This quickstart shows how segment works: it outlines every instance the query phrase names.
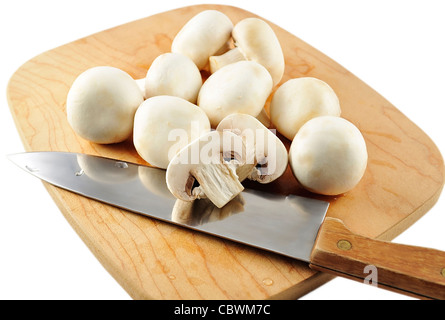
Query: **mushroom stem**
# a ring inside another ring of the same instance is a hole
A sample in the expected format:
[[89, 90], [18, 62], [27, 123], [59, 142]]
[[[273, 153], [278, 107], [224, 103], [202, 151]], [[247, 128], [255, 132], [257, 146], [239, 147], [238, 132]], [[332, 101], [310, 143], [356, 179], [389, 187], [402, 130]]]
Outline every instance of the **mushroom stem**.
[[235, 47], [221, 55], [216, 56], [212, 56], [209, 58], [210, 70], [212, 74], [221, 68], [229, 64], [240, 61], [247, 60], [239, 48]]
[[141, 91], [142, 94], [145, 100], [147, 97], [146, 98], [145, 85], [145, 78], [140, 78], [142, 79], [135, 79], [135, 81]]
[[251, 180], [255, 181], [259, 181], [263, 180], [264, 175], [262, 174], [260, 169], [256, 166], [251, 170], [251, 171], [248, 176], [248, 179]]
[[254, 170], [256, 163], [250, 163], [246, 164], [239, 165], [236, 167], [236, 171], [239, 181], [242, 182], [246, 179], [250, 177], [252, 170]]
[[215, 204], [219, 208], [224, 206], [241, 192], [245, 189], [240, 182], [237, 174], [232, 165], [225, 163], [209, 163], [196, 170], [192, 169], [190, 172], [193, 177], [199, 182], [200, 186], [193, 189], [193, 194], [195, 195], [201, 194], [201, 190], [205, 194], [207, 198]]

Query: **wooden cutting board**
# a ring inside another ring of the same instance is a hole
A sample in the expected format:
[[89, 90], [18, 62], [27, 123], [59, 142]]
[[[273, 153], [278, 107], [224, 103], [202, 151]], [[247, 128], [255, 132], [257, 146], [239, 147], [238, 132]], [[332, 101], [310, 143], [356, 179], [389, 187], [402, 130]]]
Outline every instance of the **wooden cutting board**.
[[[330, 276], [313, 271], [304, 263], [171, 225], [109, 206], [45, 184], [47, 189], [65, 217], [102, 264], [134, 299], [242, 299], [297, 298], [329, 280]], [[437, 201], [444, 183], [444, 166], [442, 157], [435, 145], [425, 133], [386, 100], [344, 68], [293, 35], [270, 23], [279, 38], [285, 55], [286, 67], [282, 83], [291, 78], [309, 76], [324, 80], [335, 90], [341, 102], [342, 116], [355, 124], [365, 136], [369, 154], [368, 169], [358, 187], [345, 195], [337, 197], [320, 197], [331, 202], [328, 216], [341, 218], [351, 230], [361, 235], [388, 240], [393, 239], [417, 220]], [[82, 72], [88, 68], [100, 65], [108, 65], [123, 69], [135, 78], [143, 78], [153, 60], [160, 54], [170, 51], [172, 39], [180, 29], [191, 17], [205, 9], [217, 9], [229, 16], [234, 23], [254, 14], [235, 7], [214, 5], [199, 5], [175, 10], [149, 17], [98, 33], [46, 52], [25, 63], [11, 78], [8, 89], [8, 102], [26, 151], [67, 151], [106, 156], [139, 163], [145, 163], [136, 153], [131, 140], [116, 145], [100, 145], [87, 142], [76, 135], [66, 120], [66, 95], [73, 81]], [[261, 188], [271, 192], [316, 197], [300, 188], [289, 170], [277, 181]], [[260, 186], [248, 184], [255, 188]]]

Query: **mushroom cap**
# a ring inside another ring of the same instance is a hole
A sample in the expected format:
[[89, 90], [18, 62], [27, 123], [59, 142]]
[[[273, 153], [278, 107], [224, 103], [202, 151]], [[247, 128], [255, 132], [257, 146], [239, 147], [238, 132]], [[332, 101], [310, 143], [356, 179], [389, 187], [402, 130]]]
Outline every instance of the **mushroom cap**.
[[334, 91], [328, 84], [321, 80], [311, 77], [302, 77], [288, 80], [277, 89], [272, 98], [270, 105], [270, 115], [271, 121], [280, 133], [291, 141], [302, 125], [312, 118], [325, 115], [340, 116], [341, 112], [339, 101], [337, 96]]
[[272, 77], [274, 86], [279, 83], [283, 76], [284, 72], [285, 64], [283, 52], [279, 41], [273, 29], [264, 20], [256, 18], [246, 18], [237, 23], [234, 27], [232, 34], [235, 44], [241, 51], [247, 60], [252, 60], [257, 62], [264, 66], [270, 73]]
[[216, 10], [206, 10], [199, 13], [189, 20], [178, 33], [173, 40], [171, 48], [171, 52], [183, 54], [192, 60], [200, 70], [204, 68], [207, 63], [210, 56], [215, 54], [230, 39], [233, 26], [233, 24], [227, 16], [221, 12]]
[[254, 162], [257, 167], [251, 173], [249, 179], [257, 181], [261, 183], [268, 183], [273, 181], [280, 177], [286, 170], [288, 163], [288, 153], [286, 148], [280, 139], [270, 130], [263, 125], [259, 120], [252, 116], [245, 114], [231, 114], [223, 119], [218, 125], [216, 130], [221, 132], [226, 131], [232, 132], [242, 137], [246, 146], [246, 153], [247, 163]]
[[135, 147], [140, 156], [146, 161], [152, 165], [166, 170], [171, 158], [182, 148], [198, 137], [210, 130], [210, 123], [205, 113], [195, 105], [179, 97], [167, 96], [155, 96], [144, 101], [138, 109], [134, 119], [134, 131], [133, 138]]
[[368, 156], [365, 140], [357, 127], [343, 118], [332, 116], [320, 116], [312, 119], [302, 126], [292, 142], [289, 155], [289, 159], [292, 171], [294, 175], [304, 188], [316, 193], [326, 195], [336, 195], [344, 193], [354, 188], [360, 181], [366, 169]]
[[134, 115], [136, 110], [143, 101], [143, 97], [142, 93], [134, 79], [127, 73], [117, 68], [106, 66], [99, 66], [87, 70], [78, 76], [73, 83], [68, 93], [67, 100], [67, 118], [69, 123], [75, 132], [83, 138], [92, 142], [104, 144], [117, 143], [125, 140], [130, 137], [132, 132]]
[[197, 97], [202, 84], [202, 79], [200, 71], [192, 60], [182, 54], [174, 53], [163, 53], [154, 60], [147, 73], [145, 80], [145, 97], [148, 98], [160, 95], [167, 95], [180, 97], [192, 103], [196, 103]]
[[272, 89], [272, 79], [269, 73], [264, 67], [257, 63], [252, 61], [241, 61], [225, 66], [214, 73], [206, 80], [202, 86], [198, 96], [198, 106], [203, 109], [209, 118], [212, 126], [216, 127], [221, 120], [230, 114], [235, 113], [243, 113], [251, 115], [255, 117], [261, 112]]

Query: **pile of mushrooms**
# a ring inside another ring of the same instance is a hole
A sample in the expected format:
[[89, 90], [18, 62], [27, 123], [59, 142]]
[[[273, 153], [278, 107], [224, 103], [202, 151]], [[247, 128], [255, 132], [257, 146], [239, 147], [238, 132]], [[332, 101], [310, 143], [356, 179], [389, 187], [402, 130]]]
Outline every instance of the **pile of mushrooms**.
[[[205, 199], [221, 209], [240, 195], [244, 188], [242, 182], [247, 179], [260, 183], [269, 183], [283, 176], [289, 163], [295, 177], [304, 188], [316, 193], [333, 195], [347, 192], [356, 186], [365, 172], [367, 160], [366, 144], [359, 130], [350, 122], [340, 117], [341, 112], [339, 100], [332, 88], [320, 79], [307, 77], [291, 79], [280, 85], [285, 70], [285, 59], [278, 38], [268, 23], [258, 18], [246, 18], [235, 24], [222, 12], [215, 10], [205, 10], [190, 19], [174, 37], [170, 51], [159, 55], [151, 64], [144, 79], [134, 79], [124, 71], [110, 66], [101, 66], [88, 69], [76, 78], [67, 96], [67, 119], [73, 130], [81, 137], [94, 143], [109, 144], [131, 139], [139, 156], [151, 165], [165, 170], [165, 180], [170, 193], [180, 201], [191, 203], [198, 199]], [[270, 126], [291, 142], [289, 153], [283, 143]], [[270, 117], [263, 108], [270, 97]], [[205, 80], [200, 73], [204, 70], [211, 75]]]

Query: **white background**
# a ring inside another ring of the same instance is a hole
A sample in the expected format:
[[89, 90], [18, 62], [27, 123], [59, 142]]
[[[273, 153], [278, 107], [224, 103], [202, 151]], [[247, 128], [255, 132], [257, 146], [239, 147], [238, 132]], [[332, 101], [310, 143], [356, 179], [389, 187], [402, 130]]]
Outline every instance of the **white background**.
[[[59, 1], [40, 0], [34, 1], [0, 1], [0, 113], [1, 146], [0, 159], [1, 206], [0, 217], [0, 299], [131, 299], [128, 295], [100, 264], [68, 224], [39, 181], [17, 168], [6, 159], [6, 154], [24, 151], [7, 105], [6, 88], [9, 78], [19, 66], [38, 54], [85, 36], [134, 20], [179, 7], [202, 3], [198, 1], [99, 1], [95, 0]], [[444, 94], [445, 88], [445, 2], [428, 0], [414, 1], [352, 1], [280, 1], [226, 1], [206, 2], [234, 5], [255, 13], [282, 27], [340, 63], [386, 98], [427, 133], [443, 153], [445, 152], [444, 122], [445, 108]], [[443, 194], [437, 204], [411, 228], [393, 241], [397, 242], [436, 248], [445, 251], [445, 198]], [[307, 299], [409, 299], [404, 296], [350, 281], [337, 278], [302, 298]]]

